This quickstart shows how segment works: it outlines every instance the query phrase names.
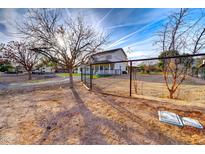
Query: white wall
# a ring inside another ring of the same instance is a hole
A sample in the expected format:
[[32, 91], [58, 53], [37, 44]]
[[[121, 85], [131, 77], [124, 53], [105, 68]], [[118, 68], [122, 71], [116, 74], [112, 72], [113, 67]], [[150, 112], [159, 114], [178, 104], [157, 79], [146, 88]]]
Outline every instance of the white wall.
[[[94, 56], [95, 61], [93, 62], [108, 61], [113, 61], [111, 62], [118, 61], [126, 61], [127, 59], [127, 58], [124, 54], [122, 50], [120, 50], [113, 52], [111, 51], [110, 53], [108, 52], [100, 54]], [[117, 68], [117, 70], [121, 69], [121, 74], [122, 72], [122, 71], [126, 71], [126, 69], [128, 65], [127, 63], [114, 63], [114, 67], [115, 71]], [[78, 73], [80, 73], [80, 66], [78, 69]], [[97, 71], [100, 72], [100, 71], [101, 70]]]
[[[97, 59], [97, 61], [103, 61], [107, 60], [112, 61], [118, 61], [127, 60], [127, 58], [124, 54], [122, 50], [118, 50], [118, 51], [108, 53], [110, 52], [108, 52], [101, 54], [96, 55], [93, 57]], [[107, 56], [111, 56], [111, 58], [109, 59], [107, 59]]]
[[115, 69], [121, 69], [122, 71], [126, 71], [127, 63], [115, 63], [114, 68]]

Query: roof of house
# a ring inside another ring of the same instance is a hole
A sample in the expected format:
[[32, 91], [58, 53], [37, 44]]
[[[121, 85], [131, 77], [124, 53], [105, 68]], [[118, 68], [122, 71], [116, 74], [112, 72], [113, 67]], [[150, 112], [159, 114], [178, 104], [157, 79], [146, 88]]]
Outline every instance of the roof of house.
[[109, 63], [113, 61], [108, 60], [103, 60], [101, 61], [96, 61], [95, 64], [96, 64], [100, 63], [98, 64], [106, 63], [104, 64]]
[[127, 56], [123, 49], [121, 48], [115, 48], [117, 49], [108, 50], [96, 53], [92, 55], [92, 56], [104, 54], [111, 53], [118, 51], [122, 51], [125, 56], [127, 57]]

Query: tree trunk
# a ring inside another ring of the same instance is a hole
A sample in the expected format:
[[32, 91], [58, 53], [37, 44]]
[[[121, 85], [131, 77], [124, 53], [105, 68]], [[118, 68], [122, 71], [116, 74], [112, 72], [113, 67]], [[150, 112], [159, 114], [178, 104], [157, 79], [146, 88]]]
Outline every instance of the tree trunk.
[[30, 71], [28, 71], [28, 80], [31, 80], [32, 78], [32, 72]]
[[73, 71], [71, 67], [69, 70], [70, 85], [70, 88], [73, 88], [73, 72], [71, 71]]
[[171, 90], [169, 92], [169, 97], [170, 99], [174, 99], [174, 95], [175, 91]]

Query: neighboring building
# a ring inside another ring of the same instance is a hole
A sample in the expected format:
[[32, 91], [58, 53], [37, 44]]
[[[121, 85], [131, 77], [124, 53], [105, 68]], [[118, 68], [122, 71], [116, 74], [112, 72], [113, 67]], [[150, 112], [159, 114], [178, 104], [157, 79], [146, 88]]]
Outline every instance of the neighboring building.
[[[123, 74], [127, 73], [127, 68], [128, 64], [127, 62], [113, 63], [108, 63], [111, 62], [120, 61], [124, 61], [128, 60], [127, 56], [123, 49], [122, 48], [118, 48], [118, 49], [109, 50], [97, 53], [92, 55], [90, 61], [90, 63], [95, 63], [95, 65], [93, 65], [93, 74], [99, 75], [101, 74], [105, 75], [106, 74], [114, 74], [116, 75]], [[81, 71], [80, 69], [84, 66], [82, 66], [78, 68], [78, 73], [82, 72]], [[88, 70], [87, 70], [88, 72], [90, 71]]]
[[198, 61], [194, 61], [193, 65], [190, 72], [191, 72], [190, 75], [194, 77], [204, 79], [205, 81], [205, 58], [204, 60], [200, 59], [200, 61], [196, 62]]
[[34, 74], [42, 74], [51, 73], [55, 73], [55, 71], [54, 67], [50, 66], [42, 66], [44, 67], [33, 68], [35, 69], [31, 72]]
[[56, 65], [55, 65], [49, 61], [44, 60], [40, 60], [34, 67], [32, 73], [35, 74], [44, 74], [55, 73], [56, 71]]

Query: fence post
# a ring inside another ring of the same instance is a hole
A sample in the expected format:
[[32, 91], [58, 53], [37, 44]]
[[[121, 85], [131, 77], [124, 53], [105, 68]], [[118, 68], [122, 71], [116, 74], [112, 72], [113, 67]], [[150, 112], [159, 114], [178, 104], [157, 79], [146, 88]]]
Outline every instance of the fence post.
[[130, 61], [130, 98], [132, 94], [132, 61]]
[[83, 75], [82, 68], [80, 68], [81, 76], [81, 82], [83, 82]]
[[84, 74], [83, 72], [84, 79], [84, 83], [86, 86], [86, 70], [87, 72], [86, 68], [87, 69], [85, 65], [84, 68]]
[[93, 74], [92, 65], [90, 63], [90, 90], [92, 90], [92, 82]]

